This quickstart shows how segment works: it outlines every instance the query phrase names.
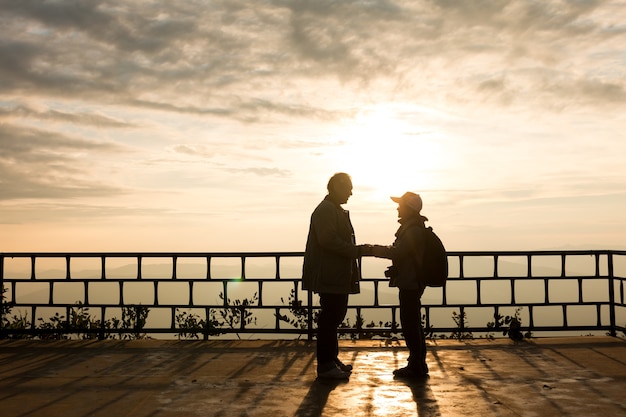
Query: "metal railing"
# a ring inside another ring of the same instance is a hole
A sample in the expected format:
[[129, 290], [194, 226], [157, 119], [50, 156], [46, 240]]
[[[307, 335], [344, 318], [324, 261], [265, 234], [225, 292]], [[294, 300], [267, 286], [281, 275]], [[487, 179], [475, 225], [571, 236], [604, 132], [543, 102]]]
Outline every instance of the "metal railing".
[[[280, 337], [313, 337], [315, 333], [315, 315], [319, 308], [316, 296], [301, 289], [300, 275], [303, 252], [200, 253], [0, 253], [0, 287], [3, 291], [0, 337], [73, 337], [122, 338], [143, 335], [175, 335], [179, 337], [209, 337], [247, 334]], [[422, 298], [424, 326], [431, 335], [496, 334], [506, 329], [505, 316], [518, 318], [524, 330], [532, 333], [605, 332], [614, 336], [625, 331], [626, 311], [624, 283], [626, 275], [626, 251], [514, 251], [448, 252], [450, 275], [444, 288], [427, 288]], [[360, 338], [399, 332], [397, 290], [389, 288], [383, 275], [381, 259], [363, 258], [362, 294], [351, 296], [348, 317], [340, 331]]]

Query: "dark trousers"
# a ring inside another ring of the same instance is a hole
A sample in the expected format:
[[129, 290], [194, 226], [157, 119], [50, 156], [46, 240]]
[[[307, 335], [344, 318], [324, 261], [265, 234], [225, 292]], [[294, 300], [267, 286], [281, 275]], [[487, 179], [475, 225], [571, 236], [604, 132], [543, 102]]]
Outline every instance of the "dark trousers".
[[402, 330], [409, 353], [408, 366], [419, 373], [427, 373], [428, 369], [426, 363], [426, 347], [424, 333], [421, 321], [421, 297], [424, 291], [423, 289], [419, 290], [413, 290], [399, 289], [400, 313], [400, 319]]
[[338, 339], [337, 331], [338, 327], [343, 321], [347, 312], [348, 298], [348, 294], [339, 294], [319, 293], [321, 309], [318, 320], [317, 345], [316, 355], [318, 367], [323, 367], [335, 362], [338, 354]]

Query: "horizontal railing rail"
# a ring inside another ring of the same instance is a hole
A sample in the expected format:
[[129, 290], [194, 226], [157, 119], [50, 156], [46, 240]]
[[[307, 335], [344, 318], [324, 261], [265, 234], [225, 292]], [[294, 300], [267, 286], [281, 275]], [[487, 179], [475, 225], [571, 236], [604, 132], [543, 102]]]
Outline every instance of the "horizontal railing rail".
[[[317, 297], [301, 288], [302, 252], [102, 252], [13, 252], [0, 254], [0, 286], [3, 290], [0, 337], [33, 337], [132, 338], [149, 336], [218, 337], [263, 335], [267, 337], [313, 337], [316, 331], [315, 320], [319, 307]], [[513, 330], [512, 319], [527, 333], [605, 332], [614, 336], [625, 331], [626, 311], [624, 283], [626, 275], [626, 251], [603, 250], [571, 251], [480, 251], [448, 252], [450, 275], [444, 288], [427, 288], [422, 299], [423, 323], [429, 335], [450, 337], [497, 336]], [[351, 296], [348, 314], [340, 332], [353, 337], [387, 337], [400, 332], [397, 290], [389, 287], [383, 271], [388, 261], [362, 257], [361, 294]]]

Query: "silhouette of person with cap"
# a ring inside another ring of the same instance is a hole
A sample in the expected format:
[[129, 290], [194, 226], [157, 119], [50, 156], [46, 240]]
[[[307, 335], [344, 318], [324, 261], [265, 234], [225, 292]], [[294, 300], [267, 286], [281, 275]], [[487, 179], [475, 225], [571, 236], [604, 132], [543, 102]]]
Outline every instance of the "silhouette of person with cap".
[[347, 173], [337, 173], [330, 178], [327, 186], [328, 194], [312, 213], [303, 264], [303, 289], [312, 291], [319, 294], [321, 308], [319, 313], [316, 352], [318, 377], [332, 379], [348, 379], [353, 366], [344, 364], [338, 358], [338, 327], [344, 319], [347, 312], [349, 294], [360, 293], [359, 283], [360, 277], [358, 259], [363, 255], [371, 255], [371, 245], [356, 245], [354, 230], [347, 210], [342, 209], [341, 205], [346, 203], [352, 194], [352, 179]]
[[425, 289], [425, 285], [420, 278], [423, 260], [425, 223], [428, 219], [421, 215], [422, 201], [420, 195], [407, 191], [402, 197], [390, 197], [394, 202], [398, 203], [398, 214], [400, 226], [395, 234], [396, 239], [391, 246], [374, 245], [371, 252], [375, 257], [391, 259], [392, 264], [385, 273], [390, 280], [388, 285], [399, 288], [400, 319], [402, 330], [409, 353], [407, 366], [393, 371], [394, 376], [402, 378], [412, 378], [427, 377], [428, 369], [426, 362], [426, 347], [423, 328], [421, 322], [421, 297]]

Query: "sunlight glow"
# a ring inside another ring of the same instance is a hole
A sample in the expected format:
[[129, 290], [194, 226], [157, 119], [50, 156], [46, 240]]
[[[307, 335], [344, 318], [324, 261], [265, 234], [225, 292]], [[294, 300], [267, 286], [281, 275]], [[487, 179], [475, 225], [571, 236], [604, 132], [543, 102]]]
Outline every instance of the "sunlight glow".
[[408, 190], [418, 192], [434, 188], [436, 184], [435, 172], [439, 167], [443, 150], [443, 141], [437, 132], [430, 131], [425, 123], [423, 130], [415, 131], [415, 118], [423, 118], [428, 109], [394, 105], [380, 106], [364, 109], [353, 119], [346, 122], [337, 133], [337, 147], [333, 155], [328, 156], [334, 159], [335, 166], [342, 166], [353, 178], [356, 187], [362, 186], [376, 199], [386, 199], [390, 195], [401, 194]]

